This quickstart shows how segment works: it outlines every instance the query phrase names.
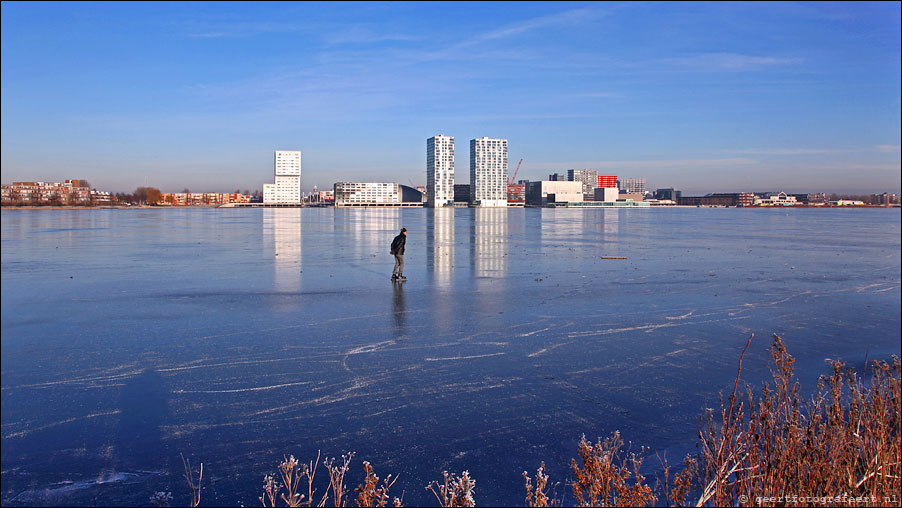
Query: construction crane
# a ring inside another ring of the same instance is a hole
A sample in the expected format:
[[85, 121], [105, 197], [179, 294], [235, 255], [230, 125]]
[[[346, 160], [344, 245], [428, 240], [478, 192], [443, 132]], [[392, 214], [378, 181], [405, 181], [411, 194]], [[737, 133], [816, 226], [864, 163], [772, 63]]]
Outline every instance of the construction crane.
[[516, 177], [518, 173], [521, 164], [522, 164], [523, 160], [522, 157], [519, 161], [517, 166], [515, 172], [512, 177], [508, 179], [508, 185], [512, 185], [516, 180]]

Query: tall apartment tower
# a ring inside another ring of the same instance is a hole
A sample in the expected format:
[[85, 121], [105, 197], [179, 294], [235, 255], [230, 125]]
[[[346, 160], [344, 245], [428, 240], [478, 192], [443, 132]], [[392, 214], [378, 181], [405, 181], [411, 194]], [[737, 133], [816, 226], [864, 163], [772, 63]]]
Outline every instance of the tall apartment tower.
[[470, 205], [480, 207], [507, 207], [508, 140], [483, 137], [470, 140], [470, 182], [471, 186]]
[[454, 136], [437, 135], [427, 139], [426, 168], [427, 183], [426, 188], [426, 207], [432, 207], [453, 206], [454, 198]]
[[597, 186], [598, 180], [598, 171], [590, 169], [570, 169], [567, 173], [567, 181], [577, 181], [583, 183], [583, 193], [585, 197], [594, 196], [594, 190]]
[[301, 151], [282, 151], [276, 150], [274, 154], [274, 184], [264, 184], [264, 203], [301, 204]]

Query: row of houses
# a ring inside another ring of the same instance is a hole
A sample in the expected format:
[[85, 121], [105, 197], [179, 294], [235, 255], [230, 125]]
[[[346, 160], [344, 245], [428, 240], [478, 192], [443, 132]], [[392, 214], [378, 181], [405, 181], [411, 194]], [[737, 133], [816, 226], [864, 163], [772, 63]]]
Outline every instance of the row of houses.
[[685, 206], [718, 206], [741, 207], [750, 207], [754, 206], [763, 207], [792, 206], [823, 206], [828, 205], [825, 194], [817, 193], [788, 194], [784, 192], [764, 193], [741, 192], [739, 193], [714, 193], [703, 196], [683, 196], [678, 194], [672, 197], [674, 204]]
[[117, 199], [109, 192], [92, 189], [86, 180], [68, 180], [64, 182], [16, 182], [0, 185], [0, 199], [3, 205], [60, 205], [73, 206], [96, 205], [114, 205]]
[[158, 205], [171, 206], [213, 206], [232, 203], [251, 203], [254, 196], [237, 193], [183, 193], [163, 193], [161, 201]]

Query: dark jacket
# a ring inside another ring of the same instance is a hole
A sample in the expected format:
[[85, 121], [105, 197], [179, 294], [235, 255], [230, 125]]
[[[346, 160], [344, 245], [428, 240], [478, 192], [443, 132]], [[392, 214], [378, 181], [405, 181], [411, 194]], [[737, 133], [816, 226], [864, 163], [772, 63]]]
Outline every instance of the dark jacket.
[[402, 232], [401, 234], [397, 235], [392, 242], [391, 247], [390, 253], [394, 255], [394, 254], [403, 255], [405, 251], [406, 237]]

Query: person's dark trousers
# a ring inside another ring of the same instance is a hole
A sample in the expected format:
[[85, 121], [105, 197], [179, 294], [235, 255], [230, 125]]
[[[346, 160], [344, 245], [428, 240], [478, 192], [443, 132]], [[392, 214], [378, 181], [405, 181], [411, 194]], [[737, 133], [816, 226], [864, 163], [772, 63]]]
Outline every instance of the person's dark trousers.
[[404, 254], [395, 254], [395, 268], [392, 272], [392, 275], [401, 275], [404, 271]]
[[393, 271], [393, 275], [402, 275], [404, 267], [404, 256], [401, 254], [395, 254], [395, 263]]

